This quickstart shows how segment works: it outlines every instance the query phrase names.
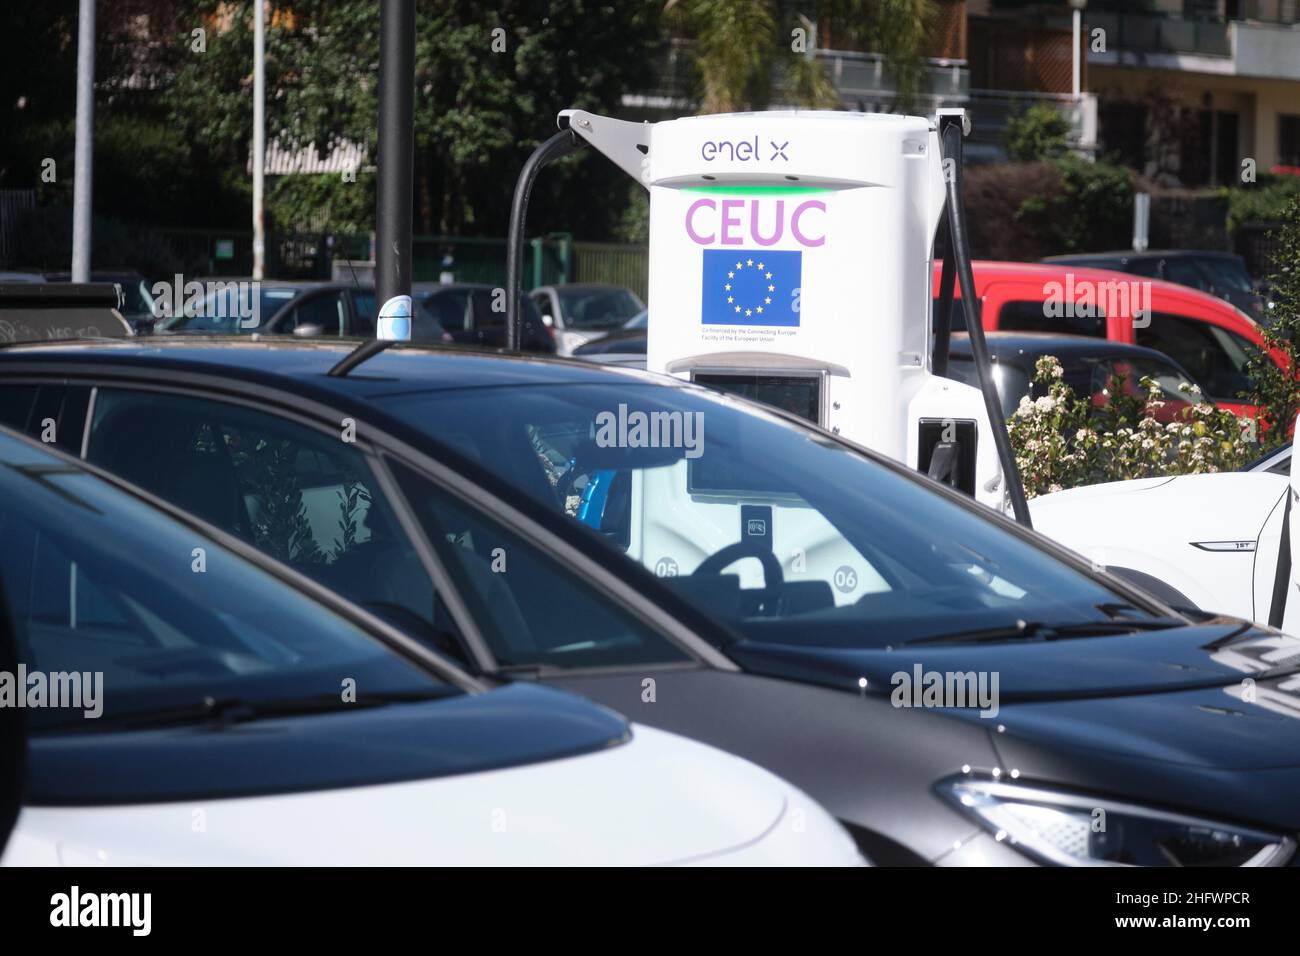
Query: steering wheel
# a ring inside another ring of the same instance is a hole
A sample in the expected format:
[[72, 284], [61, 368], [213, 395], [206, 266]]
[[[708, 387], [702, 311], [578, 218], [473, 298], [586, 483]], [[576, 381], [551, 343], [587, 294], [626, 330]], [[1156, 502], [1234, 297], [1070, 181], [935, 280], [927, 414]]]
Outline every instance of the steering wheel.
[[728, 566], [741, 558], [752, 557], [758, 560], [763, 567], [765, 589], [769, 591], [784, 583], [783, 569], [779, 561], [769, 547], [758, 542], [740, 540], [724, 547], [702, 561], [693, 572], [691, 576], [718, 575]]

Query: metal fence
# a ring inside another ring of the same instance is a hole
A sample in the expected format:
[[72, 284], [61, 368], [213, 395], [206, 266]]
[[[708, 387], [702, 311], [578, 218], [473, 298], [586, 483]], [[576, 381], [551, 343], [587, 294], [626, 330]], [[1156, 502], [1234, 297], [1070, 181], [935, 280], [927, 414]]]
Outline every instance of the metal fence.
[[24, 262], [22, 245], [18, 242], [18, 220], [23, 213], [35, 208], [35, 191], [31, 189], [0, 189], [0, 263], [31, 264]]

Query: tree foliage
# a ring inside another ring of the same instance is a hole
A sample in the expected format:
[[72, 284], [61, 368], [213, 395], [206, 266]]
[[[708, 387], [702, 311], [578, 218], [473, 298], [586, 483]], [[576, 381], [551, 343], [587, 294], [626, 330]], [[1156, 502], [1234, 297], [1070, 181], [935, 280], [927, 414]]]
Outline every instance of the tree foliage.
[[1058, 158], [1066, 154], [1068, 147], [1067, 137], [1070, 131], [1069, 122], [1060, 110], [1048, 103], [1038, 102], [1008, 119], [1003, 135], [1004, 150], [1011, 161], [1025, 163]]
[[[531, 149], [554, 131], [558, 111], [573, 107], [608, 113], [618, 108], [621, 95], [647, 76], [659, 39], [658, 4], [565, 0], [538, 2], [463, 0], [453, 3], [428, 1], [417, 4], [414, 132], [416, 151], [416, 229], [423, 232], [501, 235], [505, 230], [514, 178]], [[344, 141], [363, 146], [372, 165], [377, 161], [379, 14], [374, 0], [286, 0], [277, 4], [266, 33], [267, 133], [287, 148], [314, 143], [322, 154]], [[251, 129], [252, 0], [187, 0], [197, 20], [221, 22], [224, 28], [208, 35], [207, 53], [187, 59], [168, 92], [173, 118], [195, 142], [233, 168], [246, 167]], [[577, 233], [602, 238], [611, 231], [621, 209], [588, 201], [593, 187], [609, 186], [624, 175], [602, 158], [589, 152], [565, 161], [540, 181], [533, 205], [536, 222], [556, 221]], [[328, 176], [315, 183], [279, 183], [271, 190], [272, 214], [292, 227], [313, 209], [327, 208], [338, 221], [335, 231], [355, 227], [373, 205], [374, 178], [359, 173], [355, 183]]]
[[[1276, 247], [1271, 263], [1270, 286], [1274, 304], [1272, 321], [1262, 328], [1265, 350], [1252, 353], [1248, 369], [1253, 388], [1244, 397], [1261, 408], [1259, 420], [1261, 442], [1267, 451], [1286, 442], [1300, 410], [1300, 384], [1295, 371], [1300, 368], [1300, 194], [1291, 198], [1283, 214], [1283, 225], [1276, 235]], [[1272, 350], [1280, 351], [1284, 360], [1284, 367], [1278, 368], [1270, 354]]]

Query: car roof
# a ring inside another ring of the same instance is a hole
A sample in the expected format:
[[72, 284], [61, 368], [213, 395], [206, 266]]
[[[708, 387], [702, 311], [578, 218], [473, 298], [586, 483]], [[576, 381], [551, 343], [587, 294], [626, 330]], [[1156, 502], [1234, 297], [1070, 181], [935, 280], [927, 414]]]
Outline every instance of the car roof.
[[[1040, 355], [1054, 355], [1058, 357], [1143, 357], [1158, 360], [1178, 368], [1176, 362], [1166, 354], [1154, 349], [1097, 337], [1044, 332], [991, 331], [984, 334], [991, 355], [1006, 356], [1019, 354]], [[949, 350], [955, 355], [968, 356], [972, 354], [968, 334], [953, 333]]]
[[146, 377], [152, 372], [219, 377], [229, 383], [285, 389], [325, 401], [367, 400], [381, 395], [495, 386], [543, 384], [628, 384], [628, 375], [659, 384], [671, 384], [671, 380], [637, 373], [605, 371], [587, 362], [485, 350], [400, 345], [375, 355], [344, 377], [326, 375], [329, 370], [358, 345], [359, 341], [330, 341], [182, 333], [155, 335], [108, 341], [77, 341], [17, 344], [0, 349], [0, 371], [19, 375], [23, 367], [54, 364], [89, 368], [109, 364], [119, 369], [134, 369]]
[[[1136, 276], [1130, 273], [1115, 270], [1075, 265], [1064, 262], [1039, 262], [1033, 263], [987, 260], [977, 260], [972, 264], [976, 287], [982, 296], [988, 283], [1000, 279], [1066, 283], [1067, 274], [1071, 275], [1076, 286], [1080, 281], [1102, 283], [1122, 281], [1150, 283], [1155, 311], [1164, 311], [1166, 304], [1180, 303], [1197, 307], [1225, 318], [1230, 315], [1251, 326], [1257, 326], [1255, 320], [1225, 300], [1197, 289], [1156, 278]], [[938, 281], [943, 261], [936, 259], [933, 266], [935, 280], [934, 297], [938, 298]], [[960, 300], [960, 289], [956, 294]]]
[[489, 283], [478, 283], [464, 282], [442, 283], [435, 281], [421, 281], [412, 284], [412, 292], [427, 292], [473, 290], [489, 290], [497, 287]]
[[614, 283], [565, 283], [540, 286], [531, 291], [552, 290], [559, 292], [572, 291], [627, 290], [625, 286]]
[[1219, 250], [1191, 250], [1161, 249], [1140, 251], [1128, 250], [1117, 250], [1109, 252], [1078, 253], [1044, 257], [1041, 261], [1045, 263], [1060, 262], [1081, 262], [1102, 259], [1136, 259], [1194, 257], [1208, 257], [1230, 259], [1240, 259], [1236, 253]]

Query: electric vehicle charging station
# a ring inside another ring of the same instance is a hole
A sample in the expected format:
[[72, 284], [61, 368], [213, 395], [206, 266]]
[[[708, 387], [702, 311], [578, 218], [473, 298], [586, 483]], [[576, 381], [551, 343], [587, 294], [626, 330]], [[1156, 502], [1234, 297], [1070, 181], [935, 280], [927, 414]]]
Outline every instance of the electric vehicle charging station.
[[[1000, 511], [1010, 508], [1023, 524], [1030, 521], [992, 379], [973, 282], [961, 200], [961, 139], [970, 129], [963, 110], [942, 110], [933, 121], [921, 117], [841, 112], [765, 112], [690, 117], [654, 123], [633, 123], [568, 109], [559, 115], [560, 132], [540, 146], [520, 173], [512, 212], [507, 270], [507, 320], [510, 344], [517, 346], [524, 223], [531, 186], [543, 165], [588, 143], [647, 188], [650, 198], [648, 369], [776, 405], [847, 439], [914, 467]], [[818, 527], [799, 504], [765, 499], [740, 510], [758, 524], [734, 525], [738, 497], [681, 462], [634, 477], [628, 552], [642, 561], [675, 548], [670, 574], [683, 573], [739, 536], [741, 544], [856, 574], [859, 563], [830, 544], [835, 529]], [[945, 378], [953, 286], [960, 279], [981, 388]], [[658, 482], [668, 482], [699, 511], [698, 542], [670, 541], [653, 520]], [[946, 212], [954, 250], [944, 263], [936, 328], [931, 291], [934, 238]]]

